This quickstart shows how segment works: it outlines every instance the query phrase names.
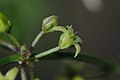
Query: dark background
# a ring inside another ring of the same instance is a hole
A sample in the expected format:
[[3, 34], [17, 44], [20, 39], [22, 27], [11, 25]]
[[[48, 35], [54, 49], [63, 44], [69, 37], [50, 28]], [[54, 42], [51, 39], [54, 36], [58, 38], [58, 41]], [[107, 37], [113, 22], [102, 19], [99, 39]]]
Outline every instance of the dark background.
[[[0, 0], [0, 11], [4, 13], [13, 23], [13, 24], [12, 32], [22, 44], [26, 44], [29, 48], [37, 33], [41, 30], [41, 24], [43, 19], [48, 16], [52, 15], [56, 15], [59, 16], [60, 21], [60, 25], [65, 25], [63, 26], [69, 25], [73, 25], [73, 28], [78, 32], [77, 35], [81, 37], [83, 41], [82, 47], [82, 51], [86, 52], [90, 52], [90, 54], [93, 54], [100, 57], [108, 59], [111, 62], [117, 63], [119, 62], [120, 42], [120, 30], [119, 32], [120, 26], [120, 1], [118, 0], [101, 0], [103, 3], [100, 8], [95, 8], [96, 6], [93, 5], [97, 4], [95, 3], [92, 4], [95, 10], [88, 7], [83, 3], [83, 0]], [[36, 64], [37, 68], [35, 68], [36, 74], [38, 75], [45, 80], [55, 77], [60, 70], [60, 67], [62, 67], [62, 61], [43, 61], [41, 62]], [[43, 51], [51, 48], [56, 46], [58, 43], [58, 41], [60, 33], [55, 32], [57, 33], [51, 33], [47, 35], [43, 36], [43, 37], [37, 45], [35, 51]], [[13, 53], [6, 51], [2, 49], [0, 49], [0, 57], [1, 57], [8, 55]], [[69, 52], [72, 49], [68, 49]]]

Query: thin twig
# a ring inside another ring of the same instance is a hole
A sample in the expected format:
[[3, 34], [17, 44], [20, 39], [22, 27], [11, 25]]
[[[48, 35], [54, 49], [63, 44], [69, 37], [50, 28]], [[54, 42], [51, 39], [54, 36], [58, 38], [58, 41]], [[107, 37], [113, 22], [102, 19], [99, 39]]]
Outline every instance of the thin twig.
[[60, 46], [58, 46], [56, 47], [51, 49], [44, 52], [40, 53], [36, 55], [35, 54], [35, 58], [40, 58], [50, 54], [56, 52], [60, 50]]
[[37, 44], [39, 40], [42, 36], [44, 33], [42, 30], [36, 37], [32, 43], [31, 47], [32, 46], [34, 48], [36, 44]]
[[27, 80], [27, 77], [23, 66], [22, 65], [20, 69], [21, 73], [21, 80]]
[[0, 40], [0, 45], [4, 46], [15, 52], [17, 52], [17, 48], [13, 45], [9, 43], [2, 40]]

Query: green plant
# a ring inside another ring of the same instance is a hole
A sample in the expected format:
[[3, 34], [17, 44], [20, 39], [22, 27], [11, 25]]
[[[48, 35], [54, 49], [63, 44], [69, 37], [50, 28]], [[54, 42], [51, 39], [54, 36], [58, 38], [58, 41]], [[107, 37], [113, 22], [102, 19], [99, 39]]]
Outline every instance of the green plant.
[[[24, 76], [22, 76], [22, 80], [26, 80], [25, 72], [24, 71], [24, 66], [22, 65], [26, 65], [30, 67], [30, 64], [35, 61], [39, 58], [40, 58], [49, 54], [51, 54], [62, 49], [68, 48], [73, 45], [75, 45], [76, 51], [74, 58], [75, 57], [79, 54], [79, 53], [81, 49], [79, 48], [81, 48], [79, 44], [80, 43], [82, 43], [81, 39], [77, 36], [75, 34], [73, 30], [72, 26], [67, 26], [66, 28], [62, 26], [59, 26], [58, 23], [58, 17], [53, 15], [53, 16], [48, 17], [43, 20], [42, 25], [42, 29], [33, 42], [31, 46], [31, 48], [28, 48], [24, 45], [20, 44], [16, 38], [10, 33], [11, 27], [12, 27], [11, 24], [9, 26], [9, 20], [7, 20], [7, 19], [1, 12], [0, 15], [0, 33], [7, 35], [13, 42], [16, 45], [13, 45], [9, 43], [2, 40], [0, 40], [0, 43], [1, 45], [6, 47], [17, 53], [13, 58], [13, 56], [5, 58], [1, 61], [1, 65], [6, 64], [4, 63], [9, 63], [5, 61], [7, 61], [7, 59], [11, 61], [12, 60], [19, 63], [20, 67], [20, 70], [23, 75], [24, 73]], [[39, 40], [44, 34], [47, 34], [51, 32], [55, 32], [53, 31], [61, 31], [63, 32], [61, 36], [60, 35], [60, 39], [57, 47], [51, 49], [41, 53], [38, 53], [34, 55], [32, 55], [32, 51]], [[34, 78], [32, 75], [31, 78], [33, 80]], [[13, 74], [8, 74], [11, 75]]]
[[[34, 74], [32, 70], [32, 66], [34, 62], [41, 60], [48, 59], [48, 60], [53, 59], [72, 59], [78, 61], [85, 61], [90, 63], [99, 65], [101, 67], [108, 68], [106, 69], [116, 71], [116, 65], [114, 65], [108, 62], [95, 57], [90, 55], [84, 54], [84, 53], [79, 55], [80, 51], [81, 51], [81, 47], [82, 41], [80, 37], [76, 35], [72, 27], [73, 26], [68, 26], [64, 27], [59, 25], [58, 18], [59, 17], [54, 15], [46, 18], [45, 18], [42, 23], [42, 29], [36, 37], [32, 43], [30, 48], [28, 48], [24, 45], [26, 44], [21, 44], [12, 34], [10, 31], [11, 31], [12, 26], [10, 21], [1, 13], [0, 14], [0, 34], [4, 35], [12, 40], [13, 44], [4, 40], [0, 39], [0, 45], [5, 47], [17, 54], [13, 54], [2, 58], [0, 58], [0, 66], [2, 66], [6, 64], [15, 62], [19, 64], [19, 67], [16, 67], [7, 72], [7, 74], [5, 76], [0, 73], [0, 80], [14, 80], [16, 76], [20, 71], [21, 75], [21, 80], [27, 80], [26, 74], [24, 68], [26, 66], [28, 66], [30, 69], [30, 74], [31, 80], [39, 80], [38, 78], [34, 77]], [[59, 42], [58, 42], [57, 46], [46, 51], [39, 53], [34, 53], [33, 50], [36, 45], [42, 36], [52, 32], [54, 32], [55, 31], [59, 31], [63, 33], [60, 36]], [[57, 51], [64, 49], [71, 47], [71, 46], [75, 46], [76, 50], [74, 57], [75, 58], [71, 57], [74, 55], [71, 53], [67, 53], [67, 54], [63, 52], [63, 53]], [[78, 79], [79, 77], [77, 76], [73, 79], [76, 80], [80, 80]]]

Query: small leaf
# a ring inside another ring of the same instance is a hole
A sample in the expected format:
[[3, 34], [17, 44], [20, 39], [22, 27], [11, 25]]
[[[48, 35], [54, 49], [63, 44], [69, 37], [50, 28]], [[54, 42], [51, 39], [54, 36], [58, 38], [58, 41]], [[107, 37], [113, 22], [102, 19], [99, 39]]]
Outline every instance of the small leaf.
[[4, 32], [9, 33], [10, 33], [12, 25], [10, 21], [4, 16], [5, 15], [0, 12], [0, 33], [6, 33]]
[[2, 66], [6, 64], [14, 62], [18, 62], [21, 61], [21, 56], [19, 54], [16, 54], [8, 56], [1, 58], [0, 59], [0, 66]]
[[19, 68], [15, 67], [11, 69], [6, 73], [5, 77], [9, 80], [14, 80], [16, 77], [18, 73], [18, 69]]

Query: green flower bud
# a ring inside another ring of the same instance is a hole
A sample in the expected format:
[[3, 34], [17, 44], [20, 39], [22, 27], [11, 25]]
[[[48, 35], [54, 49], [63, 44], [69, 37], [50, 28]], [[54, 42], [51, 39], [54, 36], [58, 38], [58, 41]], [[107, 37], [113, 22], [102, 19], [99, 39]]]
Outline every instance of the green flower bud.
[[83, 42], [82, 41], [80, 38], [81, 37], [76, 36], [72, 27], [73, 26], [68, 26], [66, 31], [60, 36], [59, 45], [61, 49], [65, 49], [70, 47], [70, 46], [74, 45], [76, 49], [76, 52], [74, 57], [75, 57], [80, 53], [81, 49], [80, 45], [78, 44]]
[[60, 36], [59, 44], [62, 50], [63, 49], [68, 48], [69, 47], [73, 44], [76, 37], [72, 28], [73, 27], [68, 27], [66, 31]]
[[0, 33], [4, 33], [5, 32], [9, 33], [11, 30], [11, 26], [12, 28], [11, 23], [0, 11]]
[[49, 32], [53, 27], [57, 26], [58, 22], [58, 16], [52, 15], [52, 16], [45, 18], [42, 23], [42, 30], [46, 32]]
[[72, 44], [74, 39], [70, 37], [69, 33], [67, 32], [63, 33], [60, 37], [59, 44], [62, 50], [63, 49], [70, 47]]

